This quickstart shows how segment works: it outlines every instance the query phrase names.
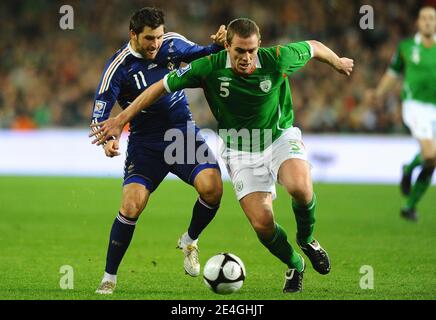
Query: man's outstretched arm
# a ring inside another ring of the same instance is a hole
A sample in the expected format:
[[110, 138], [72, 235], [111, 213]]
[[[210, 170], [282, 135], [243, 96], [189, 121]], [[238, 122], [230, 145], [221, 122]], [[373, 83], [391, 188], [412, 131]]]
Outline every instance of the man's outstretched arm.
[[320, 61], [328, 64], [334, 68], [338, 72], [350, 76], [354, 66], [354, 60], [344, 57], [340, 57], [330, 49], [326, 46], [320, 42], [315, 40], [306, 41], [311, 45], [313, 52], [313, 58], [314, 58]]
[[399, 77], [390, 70], [388, 70], [383, 76], [380, 82], [375, 91], [375, 94], [376, 98], [381, 100], [385, 95], [388, 91], [389, 91], [396, 85]]
[[149, 107], [162, 95], [166, 93], [166, 91], [163, 80], [160, 80], [141, 93], [130, 105], [114, 118], [110, 118], [105, 121], [100, 122], [96, 124], [91, 124], [92, 131], [88, 137], [96, 137], [92, 142], [93, 144], [102, 145], [107, 141], [109, 137], [119, 138], [125, 125], [133, 119], [140, 111]]

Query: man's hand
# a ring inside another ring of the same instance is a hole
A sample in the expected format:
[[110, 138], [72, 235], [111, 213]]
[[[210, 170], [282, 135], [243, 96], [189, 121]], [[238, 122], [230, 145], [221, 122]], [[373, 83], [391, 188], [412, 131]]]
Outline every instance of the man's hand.
[[313, 58], [314, 58], [320, 61], [328, 64], [334, 68], [338, 72], [345, 75], [350, 76], [354, 66], [354, 60], [347, 58], [343, 57], [341, 58], [334, 52], [329, 48], [322, 43], [318, 41], [314, 40], [308, 40], [307, 42], [309, 43], [313, 51]]
[[216, 34], [215, 35], [211, 35], [210, 37], [213, 41], [216, 44], [220, 46], [224, 47], [224, 43], [226, 39], [226, 33], [227, 33], [225, 25], [221, 25]]
[[105, 121], [97, 123], [93, 123], [90, 125], [91, 129], [91, 134], [90, 132], [89, 137], [95, 137], [91, 144], [103, 145], [106, 141], [113, 140], [119, 140], [124, 126], [119, 120], [116, 116], [115, 118], [110, 118]]
[[117, 140], [110, 140], [105, 143], [103, 147], [103, 148], [105, 152], [106, 156], [111, 158], [120, 155], [119, 148], [119, 139], [115, 139]]
[[338, 59], [334, 66], [335, 70], [340, 73], [345, 75], [350, 76], [354, 66], [354, 60], [347, 58], [343, 57]]

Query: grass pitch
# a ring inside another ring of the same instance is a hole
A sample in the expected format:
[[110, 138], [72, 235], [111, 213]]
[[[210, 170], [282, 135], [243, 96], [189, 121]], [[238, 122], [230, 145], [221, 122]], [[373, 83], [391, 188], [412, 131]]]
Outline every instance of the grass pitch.
[[[432, 186], [419, 206], [420, 222], [412, 223], [399, 218], [399, 209], [402, 200], [397, 186], [365, 185], [314, 185], [318, 196], [317, 220], [315, 236], [328, 251], [332, 262], [332, 272], [326, 276], [319, 275], [308, 265], [305, 275], [303, 293], [283, 295], [281, 291], [284, 278], [285, 266], [275, 258], [260, 244], [238, 204], [230, 184], [226, 182], [221, 208], [215, 219], [202, 235], [200, 244], [200, 259], [203, 265], [210, 256], [225, 251], [234, 253], [244, 261], [247, 271], [247, 278], [242, 289], [231, 296], [218, 296], [207, 289], [201, 277], [194, 278], [184, 275], [182, 253], [175, 249], [177, 238], [187, 229], [196, 195], [195, 190], [179, 181], [164, 181], [151, 198], [137, 225], [134, 237], [119, 270], [117, 291], [112, 297], [93, 294], [103, 274], [110, 228], [119, 208], [121, 192], [121, 179], [113, 179], [20, 177], [0, 177], [0, 299], [249, 299], [269, 300], [294, 299], [436, 299], [436, 188]], [[287, 230], [291, 243], [295, 246], [295, 222], [289, 198], [278, 186], [278, 198], [274, 203], [276, 220]], [[61, 268], [65, 264], [74, 268], [74, 290], [60, 289]], [[359, 284], [367, 274], [360, 274], [361, 266], [371, 266], [374, 272], [374, 289], [361, 289]]]

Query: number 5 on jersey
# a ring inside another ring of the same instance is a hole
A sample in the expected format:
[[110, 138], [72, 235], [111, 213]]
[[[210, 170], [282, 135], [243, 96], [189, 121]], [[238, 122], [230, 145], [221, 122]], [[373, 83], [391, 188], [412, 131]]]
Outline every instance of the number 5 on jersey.
[[228, 97], [230, 92], [229, 91], [229, 82], [221, 82], [220, 87], [220, 96], [226, 98], [224, 97]]

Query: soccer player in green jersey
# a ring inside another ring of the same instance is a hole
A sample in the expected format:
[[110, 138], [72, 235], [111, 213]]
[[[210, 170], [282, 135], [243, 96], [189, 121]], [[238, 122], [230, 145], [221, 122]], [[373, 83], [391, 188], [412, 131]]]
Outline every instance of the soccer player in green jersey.
[[[409, 164], [403, 166], [401, 185], [402, 192], [406, 198], [405, 204], [401, 210], [401, 216], [406, 219], [416, 221], [418, 217], [416, 211], [417, 204], [431, 184], [432, 177], [436, 164], [436, 9], [431, 7], [424, 7], [420, 10], [417, 23], [419, 32], [412, 38], [401, 41], [389, 67], [374, 93], [378, 101], [395, 85], [400, 74], [404, 75], [402, 95], [403, 104], [402, 109], [403, 120], [415, 138], [419, 141], [420, 151]], [[416, 181], [412, 187], [412, 171], [419, 166], [423, 167]]]
[[305, 263], [301, 255], [296, 252], [288, 241], [286, 231], [274, 221], [272, 201], [275, 197], [275, 182], [282, 184], [292, 198], [292, 207], [297, 221], [297, 243], [310, 260], [315, 270], [322, 274], [327, 274], [330, 270], [330, 262], [327, 253], [314, 237], [316, 197], [313, 191], [310, 169], [300, 130], [292, 125], [294, 119], [290, 86], [287, 76], [302, 67], [312, 58], [330, 64], [336, 71], [348, 75], [352, 72], [353, 60], [346, 58], [340, 58], [331, 50], [318, 41], [306, 41], [265, 48], [260, 47], [260, 35], [258, 26], [250, 19], [236, 19], [229, 24], [225, 46], [226, 51], [196, 60], [189, 65], [172, 73], [142, 93], [132, 104], [116, 117], [100, 123], [101, 128], [89, 136], [97, 136], [93, 142], [100, 144], [104, 142], [107, 136], [119, 136], [122, 128], [135, 114], [146, 108], [156, 99], [163, 94], [187, 88], [202, 87], [213, 114], [218, 122], [219, 134], [223, 141], [221, 155], [226, 164], [238, 199], [243, 210], [262, 244], [288, 267], [285, 276], [284, 292], [294, 292], [301, 291]]

